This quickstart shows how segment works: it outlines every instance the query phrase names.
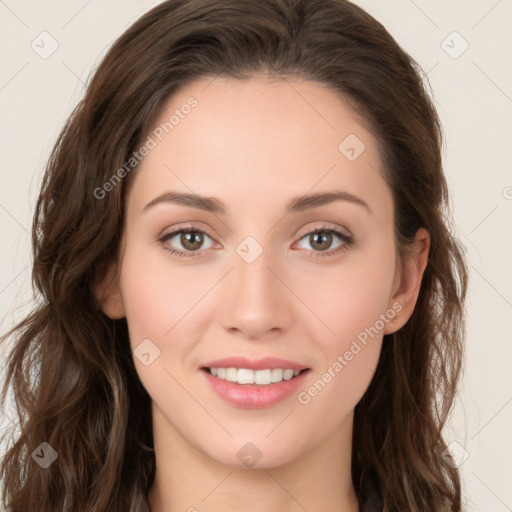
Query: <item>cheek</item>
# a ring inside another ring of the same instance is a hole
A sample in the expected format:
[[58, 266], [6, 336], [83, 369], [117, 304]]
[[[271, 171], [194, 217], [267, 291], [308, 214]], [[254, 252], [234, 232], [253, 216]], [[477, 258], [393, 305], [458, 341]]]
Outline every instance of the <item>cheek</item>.
[[[357, 341], [348, 345], [347, 350], [340, 350], [327, 366], [314, 374], [310, 380], [297, 394], [298, 412], [302, 420], [309, 423], [309, 427], [316, 430], [320, 437], [325, 436], [343, 422], [354, 409], [368, 388], [373, 377], [377, 365], [382, 344], [382, 336], [376, 336], [367, 346]], [[323, 418], [322, 424], [318, 426], [318, 418]]]
[[127, 249], [121, 273], [121, 290], [129, 331], [131, 345], [133, 351], [144, 339], [151, 339], [161, 350], [160, 359], [182, 363], [183, 355], [190, 349], [189, 345], [200, 338], [194, 333], [202, 327], [201, 320], [198, 316], [200, 302], [214, 283], [214, 277], [199, 279], [194, 274], [193, 266], [177, 268], [166, 262], [165, 258], [144, 258], [143, 254], [131, 253]]
[[200, 338], [200, 331], [205, 328], [198, 316], [201, 310], [201, 299], [213, 284], [207, 280], [193, 279], [192, 267], [178, 269], [165, 262], [165, 258], [155, 259], [145, 258], [143, 254], [127, 250], [123, 263], [121, 274], [121, 289], [135, 367], [140, 380], [156, 406], [160, 405], [166, 410], [178, 410], [182, 413], [195, 406], [183, 387], [189, 377], [190, 361], [189, 354]]
[[[379, 251], [368, 251], [346, 261], [337, 272], [330, 271], [327, 279], [317, 278], [318, 286], [311, 287], [311, 276], [301, 278], [302, 290], [309, 289], [308, 300], [314, 307], [315, 318], [308, 323], [312, 333], [314, 324], [317, 328], [316, 335], [313, 335], [323, 356], [302, 396], [298, 396], [298, 402], [318, 411], [318, 415], [330, 405], [337, 404], [332, 417], [333, 421], [338, 420], [355, 407], [371, 382], [380, 354], [385, 324], [394, 318], [395, 312], [389, 301], [391, 295], [395, 266], [395, 257], [392, 244], [384, 244]], [[318, 331], [318, 318], [322, 319], [321, 331]]]
[[[362, 339], [366, 330], [376, 325], [379, 331], [383, 330], [382, 317], [389, 310], [395, 269], [395, 255], [392, 247], [383, 244], [379, 250], [354, 253], [339, 265], [337, 269], [320, 269], [302, 273], [297, 280], [297, 293], [302, 295], [314, 314], [313, 318], [318, 328], [318, 319], [322, 320], [321, 330], [322, 334], [322, 344], [331, 358], [350, 346], [350, 342], [362, 333]], [[314, 279], [315, 286], [311, 286]], [[392, 319], [391, 313], [388, 320]]]
[[177, 269], [165, 262], [165, 258], [156, 259], [144, 258], [143, 254], [127, 250], [123, 263], [120, 282], [134, 363], [141, 382], [152, 398], [176, 406], [187, 401], [178, 382], [185, 382], [192, 363], [191, 355], [195, 345], [201, 341], [201, 332], [206, 330], [202, 317], [203, 298], [214, 284], [212, 276], [201, 279], [193, 278], [193, 266]]

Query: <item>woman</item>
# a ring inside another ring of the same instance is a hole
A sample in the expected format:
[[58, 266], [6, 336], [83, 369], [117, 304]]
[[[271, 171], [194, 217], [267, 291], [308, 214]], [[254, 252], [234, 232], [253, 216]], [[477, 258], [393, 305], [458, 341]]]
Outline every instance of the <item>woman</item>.
[[448, 463], [442, 430], [454, 399], [461, 366], [467, 273], [463, 255], [452, 237], [447, 187], [441, 160], [442, 130], [417, 66], [379, 22], [358, 7], [344, 0], [233, 0], [225, 1], [169, 0], [144, 15], [117, 40], [97, 70], [84, 97], [62, 131], [48, 164], [36, 208], [33, 229], [33, 279], [42, 299], [31, 314], [4, 337], [14, 337], [3, 395], [12, 384], [22, 430], [2, 462], [3, 500], [6, 511], [119, 511], [232, 510], [461, 511], [459, 471]]

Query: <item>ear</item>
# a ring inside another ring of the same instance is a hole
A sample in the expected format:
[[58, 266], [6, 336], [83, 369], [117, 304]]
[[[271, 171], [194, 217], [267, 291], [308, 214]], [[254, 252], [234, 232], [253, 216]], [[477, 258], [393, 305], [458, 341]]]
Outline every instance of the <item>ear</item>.
[[94, 287], [94, 291], [95, 297], [101, 309], [106, 315], [112, 319], [119, 319], [125, 317], [125, 310], [119, 285], [119, 278], [117, 274], [117, 263], [113, 262], [103, 267], [97, 272]]
[[392, 322], [388, 322], [384, 329], [384, 334], [390, 334], [399, 330], [410, 318], [414, 310], [419, 293], [422, 279], [428, 260], [428, 256], [430, 245], [430, 235], [426, 229], [420, 228], [416, 233], [411, 253], [404, 256], [402, 264], [397, 265], [393, 287], [393, 294], [388, 307], [398, 312]]

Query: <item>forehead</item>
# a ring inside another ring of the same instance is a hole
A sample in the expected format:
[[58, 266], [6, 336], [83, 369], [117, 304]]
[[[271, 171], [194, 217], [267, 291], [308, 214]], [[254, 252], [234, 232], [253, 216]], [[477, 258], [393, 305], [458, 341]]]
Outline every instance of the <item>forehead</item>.
[[239, 212], [249, 203], [283, 204], [291, 197], [312, 192], [341, 189], [358, 196], [364, 196], [366, 202], [389, 209], [391, 205], [390, 191], [382, 178], [381, 165], [376, 139], [364, 126], [348, 102], [335, 92], [316, 82], [262, 77], [241, 80], [218, 77], [198, 80], [172, 96], [160, 113], [149, 136], [154, 142], [153, 147], [143, 159], [134, 178], [130, 201], [140, 209], [156, 195], [168, 189], [219, 197], [230, 208]]

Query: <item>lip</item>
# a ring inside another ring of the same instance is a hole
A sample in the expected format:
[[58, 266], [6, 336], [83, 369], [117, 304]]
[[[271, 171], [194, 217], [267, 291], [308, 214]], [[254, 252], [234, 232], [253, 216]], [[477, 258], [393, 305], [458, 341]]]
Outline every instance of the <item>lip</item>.
[[254, 359], [243, 356], [235, 356], [233, 357], [225, 358], [207, 362], [202, 364], [200, 368], [212, 367], [217, 368], [231, 368], [229, 367], [252, 369], [252, 370], [275, 369], [280, 368], [285, 370], [286, 369], [301, 370], [308, 369], [308, 367], [295, 362], [273, 357], [266, 357], [258, 359]]
[[[205, 369], [201, 368], [200, 373], [214, 392], [221, 398], [230, 404], [239, 408], [250, 409], [261, 409], [270, 407], [284, 400], [297, 390], [300, 386], [304, 384], [306, 378], [312, 372], [309, 370], [303, 371], [295, 377], [289, 380], [284, 380], [280, 382], [267, 385], [258, 385], [240, 384], [217, 378], [212, 375]], [[282, 368], [280, 365], [275, 367]], [[238, 368], [244, 368], [243, 365]], [[268, 369], [269, 365], [264, 367]], [[219, 364], [218, 360], [215, 364]]]

